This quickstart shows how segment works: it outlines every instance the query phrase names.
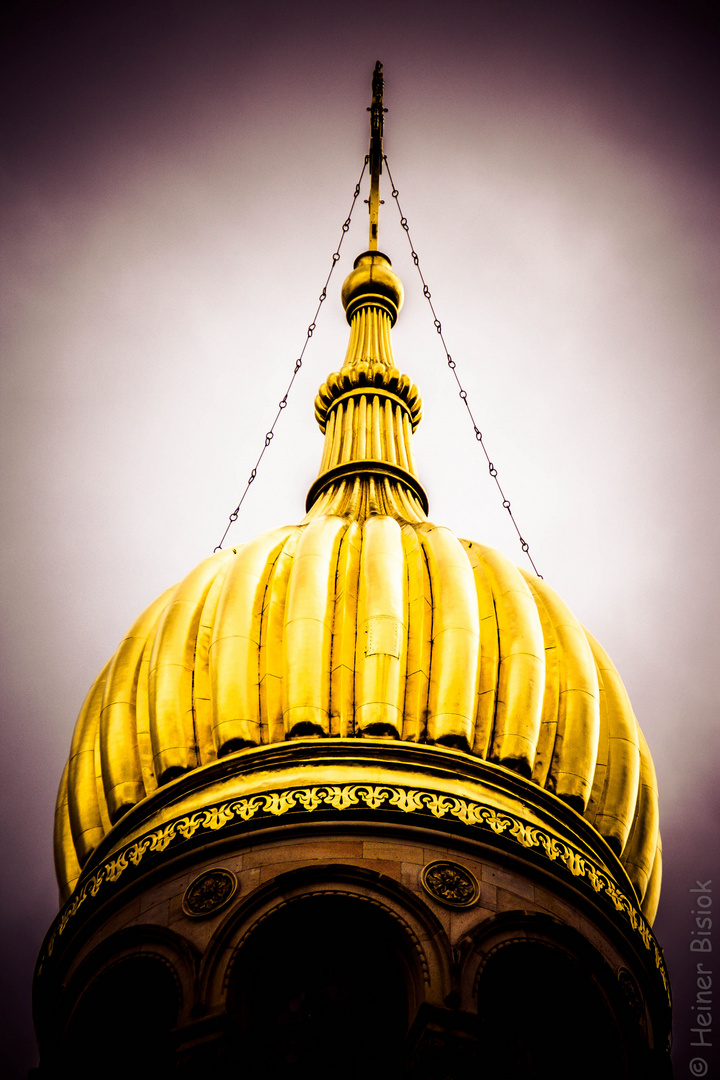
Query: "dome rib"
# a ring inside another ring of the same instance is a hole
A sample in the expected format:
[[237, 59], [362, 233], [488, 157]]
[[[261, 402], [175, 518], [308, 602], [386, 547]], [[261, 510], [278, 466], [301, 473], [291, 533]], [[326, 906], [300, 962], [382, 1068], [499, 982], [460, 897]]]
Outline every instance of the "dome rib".
[[207, 594], [218, 571], [218, 564], [226, 561], [230, 553], [222, 553], [219, 560], [212, 557], [205, 560], [175, 588], [159, 619], [154, 632], [154, 643], [149, 664], [149, 727], [153, 756], [153, 769], [160, 785], [198, 765], [193, 700], [193, 678], [199, 625]]
[[[599, 703], [599, 723], [597, 755], [592, 787], [590, 796], [584, 817], [597, 827], [597, 818], [599, 810], [604, 801], [608, 780], [609, 754], [609, 730], [612, 719], [609, 715], [603, 673], [598, 669]], [[620, 853], [623, 849], [617, 836], [611, 844], [616, 854]], [[636, 798], [636, 786], [632, 793], [633, 806]], [[611, 836], [616, 831], [611, 828]]]
[[134, 626], [131, 633], [122, 642], [112, 661], [105, 683], [99, 730], [99, 745], [105, 799], [111, 823], [115, 822], [145, 795], [138, 745], [136, 712], [137, 686], [140, 667], [148, 637], [148, 628], [141, 619]]
[[627, 694], [618, 674], [606, 653], [595, 639], [586, 630], [586, 635], [592, 649], [601, 681], [601, 693], [609, 719], [606, 724], [606, 750], [604, 784], [593, 814], [587, 816], [606, 839], [616, 853], [621, 853], [627, 842], [635, 812], [640, 774], [640, 754], [637, 724]]
[[498, 678], [500, 649], [497, 615], [491, 587], [479, 556], [479, 546], [467, 540], [461, 540], [472, 569], [477, 600], [480, 635], [480, 653], [477, 694], [472, 750], [473, 754], [484, 759], [488, 759], [497, 705]]
[[533, 581], [526, 575], [526, 579], [535, 600], [543, 634], [544, 646], [545, 681], [542, 700], [541, 719], [531, 780], [553, 791], [554, 778], [551, 769], [556, 748], [556, 742], [559, 723], [561, 682], [561, 668], [563, 655], [553, 622], [540, 594], [533, 587]]
[[217, 751], [213, 734], [213, 719], [211, 678], [210, 669], [210, 648], [217, 609], [221, 592], [229, 569], [240, 549], [236, 548], [230, 550], [211, 583], [206, 595], [199, 621], [194, 656], [192, 696], [196, 748], [199, 764], [204, 765], [217, 759]]
[[449, 529], [428, 524], [419, 527], [421, 541], [426, 552], [433, 598], [432, 650], [431, 654], [427, 733], [429, 741], [469, 750], [472, 745], [479, 673], [480, 633], [478, 606], [471, 564], [460, 542]]
[[659, 901], [662, 876], [662, 844], [659, 832], [656, 850], [651, 872], [646, 891], [643, 899], [642, 908], [649, 922], [652, 924], [655, 918], [657, 912]]
[[536, 600], [537, 607], [543, 606], [552, 627], [552, 641], [558, 652], [559, 688], [556, 733], [547, 784], [557, 795], [583, 814], [590, 798], [595, 769], [600, 725], [598, 675], [592, 651], [582, 627], [559, 597], [539, 580], [523, 574]]
[[260, 742], [282, 741], [285, 737], [283, 709], [283, 648], [285, 615], [289, 577], [293, 567], [295, 551], [301, 534], [299, 530], [294, 530], [285, 540], [275, 562], [267, 584], [263, 604], [258, 663], [260, 722]]
[[480, 547], [481, 557], [491, 585], [497, 616], [499, 639], [498, 691], [490, 760], [501, 763], [527, 777], [531, 777], [541, 720], [544, 685], [544, 643], [539, 616], [531, 593], [518, 569], [496, 550]]
[[298, 542], [288, 587], [283, 646], [283, 714], [286, 737], [329, 735], [330, 705], [330, 669], [337, 557], [342, 536], [348, 525], [343, 518], [321, 517], [313, 520], [305, 527]]
[[99, 745], [104, 794], [109, 819], [113, 824], [145, 795], [138, 745], [138, 731], [136, 709], [140, 668], [147, 641], [153, 639], [155, 627], [174, 589], [169, 589], [139, 616], [120, 645], [110, 663], [105, 679], [99, 726]]
[[149, 681], [150, 663], [154, 641], [154, 636], [149, 636], [144, 649], [138, 674], [137, 689], [135, 705], [135, 716], [137, 728], [137, 744], [143, 783], [148, 794], [157, 789], [158, 783], [154, 768], [152, 743], [150, 731], [150, 698]]
[[259, 651], [263, 605], [268, 578], [287, 538], [294, 530], [287, 528], [264, 534], [239, 549], [227, 573], [219, 598], [209, 650], [209, 661], [211, 680], [213, 737], [218, 758], [246, 745], [257, 745], [260, 741]]
[[632, 828], [622, 859], [640, 900], [642, 902], [647, 891], [658, 848], [659, 824], [657, 785], [654, 766], [647, 744], [638, 726], [640, 757], [640, 773], [637, 804]]
[[401, 737], [404, 706], [407, 656], [407, 582], [401, 528], [394, 518], [386, 516], [373, 516], [366, 521], [362, 536], [357, 613], [357, 633], [355, 667], [355, 726], [359, 733], [376, 736]]
[[105, 834], [99, 807], [95, 760], [95, 744], [106, 676], [110, 665], [109, 661], [95, 681], [88, 694], [78, 717], [73, 737], [68, 765], [67, 785], [68, 789], [68, 811], [71, 834], [79, 865], [82, 866]]
[[56, 874], [61, 898], [67, 897], [79, 876], [81, 867], [79, 863], [71, 829], [68, 803], [69, 799], [68, 784], [69, 761], [64, 766], [59, 787], [55, 811], [53, 837], [53, 849]]

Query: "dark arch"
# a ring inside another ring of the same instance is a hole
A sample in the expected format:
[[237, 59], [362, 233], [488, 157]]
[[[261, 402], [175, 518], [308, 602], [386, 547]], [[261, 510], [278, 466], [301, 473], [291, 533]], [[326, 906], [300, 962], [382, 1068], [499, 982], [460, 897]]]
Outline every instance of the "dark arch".
[[59, 1051], [59, 1075], [86, 1080], [100, 1076], [113, 1080], [130, 1076], [143, 1080], [170, 1076], [173, 1067], [174, 1050], [170, 1033], [177, 1023], [180, 1001], [179, 987], [174, 972], [164, 958], [147, 952], [121, 957], [97, 975], [82, 994], [67, 1024]]
[[314, 896], [327, 895], [346, 897], [376, 909], [379, 916], [392, 923], [396, 943], [407, 969], [411, 1008], [415, 1010], [427, 999], [441, 1002], [452, 987], [451, 952], [447, 936], [438, 918], [416, 894], [393, 879], [366, 868], [343, 864], [321, 864], [287, 871], [253, 889], [219, 922], [206, 949], [198, 974], [197, 1002], [199, 1007], [212, 1010], [224, 1008], [228, 984], [238, 956], [265, 922], [283, 908]]
[[479, 1053], [489, 1076], [496, 1080], [532, 1080], [551, 1076], [555, 1080], [602, 1080], [608, 1077], [623, 1078], [629, 1075], [617, 1024], [605, 997], [585, 965], [564, 949], [543, 941], [516, 938], [498, 946], [492, 951], [483, 967], [478, 986]]
[[256, 928], [239, 951], [228, 982], [228, 1013], [238, 1075], [249, 1080], [338, 1075], [349, 1078], [395, 1076], [402, 1072], [403, 1043], [408, 1024], [408, 973], [398, 938], [398, 926], [377, 907], [355, 897], [324, 892], [311, 894], [277, 909]]

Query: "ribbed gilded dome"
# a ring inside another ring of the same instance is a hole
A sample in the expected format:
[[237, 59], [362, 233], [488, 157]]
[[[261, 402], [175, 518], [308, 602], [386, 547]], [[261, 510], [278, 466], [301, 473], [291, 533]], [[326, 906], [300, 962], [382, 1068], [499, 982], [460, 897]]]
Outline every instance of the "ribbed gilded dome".
[[464, 539], [426, 520], [427, 501], [416, 474], [410, 439], [421, 410], [417, 389], [394, 367], [389, 333], [402, 301], [402, 289], [385, 256], [371, 251], [359, 258], [342, 294], [352, 331], [345, 364], [320, 390], [315, 413], [326, 438], [320, 473], [308, 496], [308, 515], [300, 525], [279, 529], [207, 559], [142, 613], [92, 687], [78, 720], [56, 815], [56, 860], [63, 896], [68, 895], [87, 860], [108, 832], [133, 807], [176, 778], [228, 755], [247, 755], [289, 740], [378, 738], [452, 748], [512, 772], [559, 798], [588, 821], [622, 861], [648, 919], [654, 917], [661, 880], [656, 783], [652, 761], [618, 673], [604, 651], [545, 582], [521, 571], [500, 553]]

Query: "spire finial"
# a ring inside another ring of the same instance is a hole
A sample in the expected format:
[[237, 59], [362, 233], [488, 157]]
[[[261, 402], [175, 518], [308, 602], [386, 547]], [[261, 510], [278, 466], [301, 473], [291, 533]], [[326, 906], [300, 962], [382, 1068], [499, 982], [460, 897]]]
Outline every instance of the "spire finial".
[[382, 64], [378, 61], [373, 71], [369, 162], [371, 175], [369, 249], [359, 255], [343, 285], [341, 297], [351, 331], [347, 354], [342, 369], [328, 376], [315, 401], [315, 416], [326, 438], [319, 474], [306, 497], [307, 520], [320, 516], [348, 516], [360, 521], [373, 514], [391, 516], [402, 522], [427, 521], [428, 500], [417, 475], [411, 437], [421, 418], [421, 401], [417, 388], [394, 365], [390, 333], [403, 302], [403, 287], [388, 257], [378, 250], [379, 178], [382, 170], [383, 88]]
[[369, 109], [371, 113], [371, 130], [369, 156], [369, 162], [371, 179], [369, 203], [369, 212], [370, 220], [368, 249], [375, 252], [378, 248], [378, 232], [380, 177], [382, 170], [383, 144], [383, 119], [385, 110], [383, 106], [384, 79], [382, 71], [382, 63], [377, 61], [373, 72], [372, 83], [372, 103]]

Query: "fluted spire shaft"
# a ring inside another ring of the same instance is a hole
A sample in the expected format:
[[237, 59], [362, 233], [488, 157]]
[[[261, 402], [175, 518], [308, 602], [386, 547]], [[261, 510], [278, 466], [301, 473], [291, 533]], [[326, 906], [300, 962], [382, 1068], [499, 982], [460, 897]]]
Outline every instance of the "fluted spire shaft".
[[427, 499], [417, 476], [411, 436], [421, 417], [421, 403], [416, 386], [395, 367], [390, 333], [403, 300], [402, 286], [385, 254], [370, 250], [357, 258], [353, 270], [343, 286], [342, 297], [351, 331], [344, 367], [329, 377], [316, 398], [316, 418], [326, 437], [319, 474], [307, 498], [308, 518], [322, 514], [347, 515], [361, 520], [372, 514], [383, 514], [414, 522], [426, 520]]

